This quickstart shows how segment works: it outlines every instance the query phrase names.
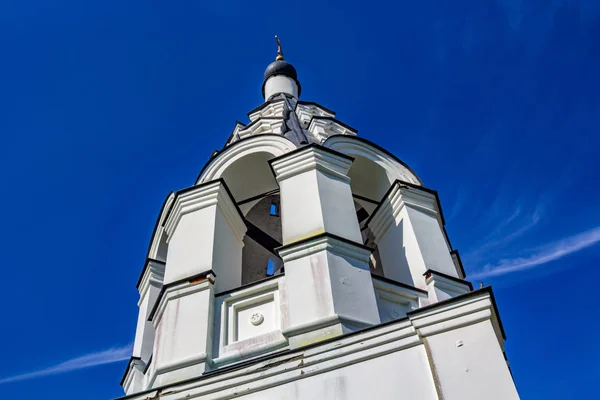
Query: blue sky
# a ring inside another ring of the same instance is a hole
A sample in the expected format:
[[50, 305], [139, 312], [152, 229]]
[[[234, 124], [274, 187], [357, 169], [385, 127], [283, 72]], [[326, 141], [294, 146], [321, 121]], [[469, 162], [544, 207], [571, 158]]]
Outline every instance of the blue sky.
[[122, 395], [119, 383], [134, 334], [137, 311], [136, 283], [158, 211], [168, 191], [190, 186], [213, 150], [222, 146], [237, 120], [247, 121], [246, 113], [261, 103], [262, 72], [275, 55], [274, 34], [280, 35], [287, 58], [296, 65], [303, 88], [302, 98], [335, 110], [339, 119], [358, 129], [360, 135], [389, 149], [416, 171], [428, 187], [439, 191], [452, 245], [459, 250], [471, 279], [493, 285], [508, 339], [505, 345], [521, 398], [565, 399], [586, 397], [600, 373], [600, 350], [594, 345], [600, 325], [596, 303], [600, 253], [600, 73], [600, 4], [596, 0], [542, 1], [304, 2], [101, 1], [3, 1], [0, 7], [0, 116], [3, 224], [0, 236], [3, 257], [1, 301], [4, 305], [0, 337], [0, 390], [5, 398], [105, 399]]

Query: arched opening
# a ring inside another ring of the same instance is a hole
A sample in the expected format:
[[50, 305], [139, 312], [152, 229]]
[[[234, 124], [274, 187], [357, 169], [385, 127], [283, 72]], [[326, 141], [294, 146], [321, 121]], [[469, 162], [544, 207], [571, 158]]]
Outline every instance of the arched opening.
[[[369, 227], [365, 224], [370, 214], [365, 207], [364, 207], [355, 199], [354, 203], [357, 217], [361, 231], [363, 242], [366, 246], [374, 249], [370, 256], [369, 263], [370, 272], [375, 275], [381, 276], [385, 276], [383, 266], [379, 254], [378, 246], [372, 233]], [[364, 199], [361, 203], [365, 203]]]
[[248, 230], [244, 238], [244, 246], [242, 252], [242, 284], [247, 284], [271, 276], [281, 274], [283, 265], [282, 261], [275, 252], [275, 248], [281, 246], [282, 236], [282, 232], [281, 219], [279, 213], [279, 194], [272, 194], [264, 197], [256, 202], [247, 212], [245, 217]]

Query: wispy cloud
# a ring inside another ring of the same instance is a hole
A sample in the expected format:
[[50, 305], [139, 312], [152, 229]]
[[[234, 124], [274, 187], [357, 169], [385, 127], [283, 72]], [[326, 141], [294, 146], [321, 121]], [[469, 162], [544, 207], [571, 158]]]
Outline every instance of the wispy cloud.
[[543, 209], [542, 205], [538, 205], [534, 211], [521, 217], [522, 209], [519, 205], [512, 214], [502, 221], [498, 222], [496, 229], [484, 238], [482, 243], [473, 250], [465, 254], [464, 259], [473, 262], [477, 262], [482, 259], [493, 250], [496, 251], [506, 246], [535, 227], [540, 221], [543, 214]]
[[470, 275], [470, 278], [475, 279], [487, 278], [525, 270], [557, 260], [592, 246], [600, 242], [600, 226], [596, 228], [568, 237], [533, 250], [529, 256], [502, 260], [495, 265], [491, 264], [486, 265], [483, 269]]
[[4, 384], [14, 382], [32, 379], [52, 375], [60, 374], [91, 367], [112, 363], [129, 359], [132, 352], [132, 344], [121, 347], [116, 347], [105, 350], [84, 355], [79, 357], [73, 358], [50, 367], [7, 377], [0, 379], [0, 384]]

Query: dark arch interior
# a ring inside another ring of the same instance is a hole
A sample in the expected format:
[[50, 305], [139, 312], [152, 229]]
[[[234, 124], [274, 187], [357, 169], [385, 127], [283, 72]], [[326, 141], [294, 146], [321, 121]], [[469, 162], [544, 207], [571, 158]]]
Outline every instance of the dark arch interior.
[[242, 252], [242, 284], [247, 284], [274, 275], [281, 274], [283, 263], [276, 253], [275, 248], [281, 246], [282, 236], [281, 218], [279, 213], [280, 207], [280, 203], [279, 194], [272, 194], [266, 196], [256, 203], [247, 213], [245, 217], [246, 219], [247, 231], [243, 240], [244, 244]]

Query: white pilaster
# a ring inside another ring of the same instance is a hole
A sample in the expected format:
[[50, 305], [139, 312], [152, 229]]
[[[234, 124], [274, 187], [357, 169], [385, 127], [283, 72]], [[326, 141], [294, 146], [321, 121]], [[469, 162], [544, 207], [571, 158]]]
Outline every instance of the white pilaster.
[[454, 277], [458, 277], [457, 270], [450, 254], [450, 248], [445, 236], [443, 228], [443, 222], [435, 193], [425, 189], [408, 185], [397, 180], [390, 189], [367, 223], [375, 238], [386, 277], [404, 283], [426, 290], [426, 284], [423, 275], [429, 269]]
[[243, 239], [246, 229], [243, 218], [222, 179], [203, 184], [178, 192], [170, 213], [165, 223], [165, 230], [168, 236], [167, 242], [169, 247], [167, 257], [165, 276], [165, 285], [212, 269], [219, 278], [216, 284], [217, 292], [241, 286], [241, 272]]
[[315, 145], [310, 145], [276, 158], [270, 161], [273, 170], [280, 187], [283, 243], [285, 245], [317, 235], [327, 233], [339, 236], [362, 244], [362, 238], [359, 227], [350, 186], [350, 179], [347, 174], [353, 159], [340, 153]]
[[214, 276], [211, 271], [197, 277], [165, 285], [156, 306], [150, 316], [156, 332], [151, 368], [149, 368], [147, 379], [148, 387], [155, 387], [199, 376], [206, 370], [206, 365], [210, 360], [210, 356], [212, 349], [212, 335], [214, 307]]
[[344, 334], [362, 328], [380, 323], [379, 315], [368, 263], [371, 250], [360, 244], [327, 234], [323, 234], [282, 247], [278, 251], [284, 262], [286, 274], [287, 312], [289, 326], [284, 326], [282, 332], [289, 340], [291, 347], [298, 347]]
[[151, 311], [154, 306], [159, 293], [163, 284], [165, 269], [165, 264], [160, 261], [152, 259], [148, 259], [138, 285], [140, 297], [138, 304], [139, 310], [137, 327], [133, 350], [133, 357], [138, 357], [145, 363], [149, 362], [153, 347], [155, 334], [153, 325], [148, 319]]
[[490, 290], [486, 288], [446, 303], [409, 313], [410, 320], [425, 344], [439, 396], [446, 400], [473, 399], [508, 400], [519, 399], [518, 395], [503, 353], [503, 334]]

